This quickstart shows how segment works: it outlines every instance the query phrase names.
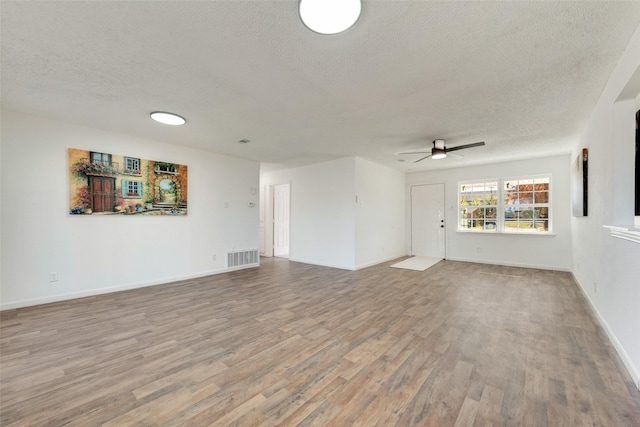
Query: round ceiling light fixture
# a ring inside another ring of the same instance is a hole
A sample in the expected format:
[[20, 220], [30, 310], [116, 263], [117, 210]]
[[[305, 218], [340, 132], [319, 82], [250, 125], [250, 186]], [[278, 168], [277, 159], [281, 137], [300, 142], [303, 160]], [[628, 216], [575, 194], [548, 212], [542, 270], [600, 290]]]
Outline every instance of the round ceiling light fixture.
[[186, 124], [186, 119], [176, 114], [167, 112], [157, 111], [153, 111], [155, 112], [150, 113], [150, 117], [154, 120], [160, 123], [170, 125], [177, 126]]
[[327, 35], [340, 33], [352, 27], [358, 19], [362, 10], [362, 0], [300, 0], [299, 5], [299, 12], [302, 22], [311, 30], [318, 33]]

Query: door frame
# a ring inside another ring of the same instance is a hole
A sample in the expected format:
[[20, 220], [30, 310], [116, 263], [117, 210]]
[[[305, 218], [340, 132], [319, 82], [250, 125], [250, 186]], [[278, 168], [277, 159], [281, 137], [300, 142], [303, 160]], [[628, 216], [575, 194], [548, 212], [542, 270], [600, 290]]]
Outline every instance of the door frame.
[[291, 217], [292, 183], [290, 181], [271, 184], [264, 184], [264, 206], [260, 206], [264, 211], [264, 251], [263, 256], [268, 257], [273, 257], [274, 255], [274, 205], [274, 197], [275, 195], [274, 186], [288, 184], [290, 189], [289, 196], [289, 252], [291, 257], [292, 248], [291, 246], [292, 224]]
[[[272, 221], [271, 225], [272, 241], [272, 250], [273, 256], [289, 259], [291, 250], [290, 245], [291, 237], [290, 239], [291, 227], [291, 183], [284, 183], [282, 184], [277, 184], [273, 185], [272, 198]], [[276, 234], [275, 230], [276, 224], [275, 218], [276, 200], [276, 187], [284, 187], [285, 185], [287, 188], [287, 194], [286, 207], [288, 212], [286, 221], [288, 233], [287, 234], [287, 254], [275, 255], [275, 246]]]
[[446, 202], [447, 198], [446, 194], [447, 188], [446, 182], [427, 182], [423, 183], [413, 183], [408, 185], [408, 202], [409, 208], [407, 214], [409, 224], [408, 231], [409, 250], [408, 251], [411, 256], [414, 256], [413, 251], [413, 220], [412, 216], [413, 212], [413, 207], [412, 188], [414, 187], [430, 185], [441, 185], [443, 189], [443, 195], [442, 200], [444, 224], [444, 237], [443, 241], [444, 247], [444, 259], [447, 259], [448, 255], [448, 222], [449, 216]]

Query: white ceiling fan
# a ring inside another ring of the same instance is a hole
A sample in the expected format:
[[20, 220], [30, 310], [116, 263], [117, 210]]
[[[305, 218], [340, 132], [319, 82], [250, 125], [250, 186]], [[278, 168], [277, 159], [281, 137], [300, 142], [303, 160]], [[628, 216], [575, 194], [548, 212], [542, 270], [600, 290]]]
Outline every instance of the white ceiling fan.
[[448, 148], [445, 145], [445, 140], [439, 139], [433, 141], [433, 148], [429, 151], [423, 151], [403, 152], [398, 154], [424, 154], [429, 153], [428, 155], [417, 160], [412, 163], [417, 163], [430, 157], [435, 160], [442, 159], [447, 157], [447, 153], [454, 151], [486, 145], [484, 141], [462, 145], [454, 147]]

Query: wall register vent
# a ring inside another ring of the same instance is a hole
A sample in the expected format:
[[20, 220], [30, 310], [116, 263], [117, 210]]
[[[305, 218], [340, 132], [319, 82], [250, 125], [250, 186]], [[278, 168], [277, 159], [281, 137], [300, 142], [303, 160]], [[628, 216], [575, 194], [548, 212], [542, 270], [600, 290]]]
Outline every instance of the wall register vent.
[[235, 251], [231, 251], [227, 252], [227, 268], [230, 268], [244, 266], [259, 266], [259, 249], [251, 249], [249, 250]]

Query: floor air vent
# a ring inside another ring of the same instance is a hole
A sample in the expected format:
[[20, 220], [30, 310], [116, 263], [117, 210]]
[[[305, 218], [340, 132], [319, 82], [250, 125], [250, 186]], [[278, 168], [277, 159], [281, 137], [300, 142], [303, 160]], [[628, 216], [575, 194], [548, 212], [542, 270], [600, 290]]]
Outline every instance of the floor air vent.
[[251, 265], [258, 265], [259, 259], [258, 249], [252, 249], [248, 250], [227, 252], [227, 268], [237, 267]]

